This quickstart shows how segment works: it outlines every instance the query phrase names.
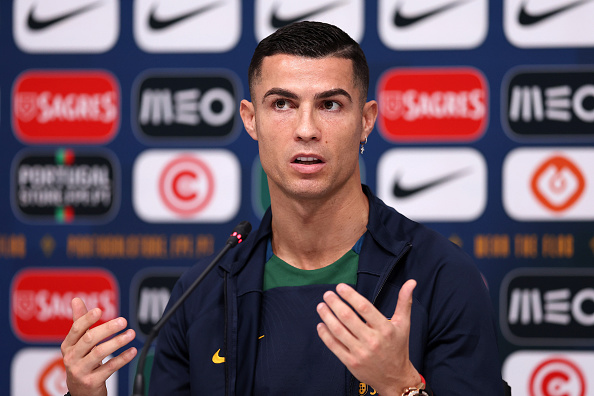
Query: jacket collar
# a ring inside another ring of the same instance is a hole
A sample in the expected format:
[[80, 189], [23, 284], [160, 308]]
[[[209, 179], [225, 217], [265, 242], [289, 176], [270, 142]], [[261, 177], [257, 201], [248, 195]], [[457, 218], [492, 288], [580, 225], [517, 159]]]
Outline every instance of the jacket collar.
[[[371, 238], [367, 238], [363, 246], [363, 252], [368, 251], [373, 249], [365, 249], [366, 243], [371, 243], [370, 239], [390, 255], [395, 256], [399, 256], [409, 243], [406, 239], [405, 235], [401, 235], [397, 230], [388, 230], [382, 220], [388, 218], [391, 212], [395, 212], [392, 208], [388, 207], [377, 197], [373, 194], [368, 186], [362, 184], [362, 189], [369, 201], [369, 214], [367, 228]], [[254, 254], [260, 254], [261, 249], [265, 250], [266, 244], [272, 234], [271, 222], [272, 218], [272, 213], [269, 207], [264, 215], [255, 235], [250, 236], [243, 244], [239, 246], [240, 250], [236, 255], [234, 261], [225, 261], [221, 264], [221, 268], [230, 273], [232, 276], [240, 272], [251, 259]], [[385, 264], [380, 261], [370, 260], [363, 260], [360, 264], [360, 270], [380, 274], [385, 270]]]
[[[368, 233], [371, 237], [365, 239], [367, 243], [373, 243], [385, 251], [385, 255], [397, 257], [411, 244], [406, 240], [404, 235], [400, 235], [396, 229], [388, 229], [383, 221], [384, 220], [394, 215], [395, 211], [391, 208], [387, 206], [377, 197], [372, 193], [368, 186], [362, 185], [363, 190], [369, 201], [369, 215], [367, 227]], [[381, 274], [385, 269], [385, 263], [378, 260], [360, 260], [360, 270]], [[375, 250], [374, 248], [366, 248], [365, 242], [361, 253], [363, 253]], [[372, 239], [374, 241], [367, 241], [368, 239]]]

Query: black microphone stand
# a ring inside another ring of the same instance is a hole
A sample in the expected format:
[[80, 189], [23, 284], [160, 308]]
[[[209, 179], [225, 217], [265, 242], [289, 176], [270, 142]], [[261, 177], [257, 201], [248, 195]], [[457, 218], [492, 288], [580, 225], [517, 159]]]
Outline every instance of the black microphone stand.
[[133, 388], [133, 392], [132, 396], [145, 396], [144, 377], [144, 370], [146, 358], [151, 345], [164, 325], [189, 296], [193, 291], [216, 265], [221, 258], [231, 249], [246, 239], [252, 227], [250, 223], [246, 221], [241, 221], [234, 229], [231, 235], [228, 239], [225, 245], [208, 266], [175, 303], [162, 317], [155, 325], [152, 329], [146, 340], [138, 360], [137, 370], [134, 381]]

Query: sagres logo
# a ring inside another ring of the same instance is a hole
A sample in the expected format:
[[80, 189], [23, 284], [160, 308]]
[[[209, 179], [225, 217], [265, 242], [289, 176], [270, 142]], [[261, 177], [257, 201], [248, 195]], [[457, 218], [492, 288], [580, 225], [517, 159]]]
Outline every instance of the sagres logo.
[[383, 154], [378, 163], [377, 180], [378, 196], [388, 204], [410, 218], [420, 221], [472, 221], [482, 214], [486, 205], [487, 168], [485, 160], [479, 152], [469, 148], [458, 148], [454, 149], [392, 149]]
[[503, 85], [506, 91], [502, 96], [503, 123], [514, 138], [554, 138], [566, 140], [578, 137], [594, 138], [594, 70], [573, 70], [569, 69], [547, 70], [527, 70], [523, 68], [513, 72], [507, 79], [508, 83]]
[[83, 299], [88, 309], [98, 307], [103, 310], [103, 314], [98, 324], [104, 323], [118, 316], [119, 312], [119, 289], [115, 279], [111, 273], [101, 269], [26, 269], [18, 273], [13, 280], [10, 293], [11, 323], [14, 332], [22, 340], [28, 342], [61, 342], [72, 326], [72, 318], [71, 301], [75, 296]]
[[380, 38], [385, 45], [392, 49], [450, 49], [473, 48], [481, 44], [485, 39], [488, 27], [488, 0], [379, 0], [378, 5], [378, 26]]
[[547, 1], [529, 0], [504, 0], [504, 31], [509, 41], [517, 47], [582, 47], [594, 45], [594, 36], [591, 29], [592, 16], [594, 12], [594, 0], [551, 0]]
[[198, 2], [194, 0], [179, 0], [175, 1], [161, 0], [134, 0], [134, 36], [140, 48], [148, 52], [221, 52], [231, 50], [239, 40], [241, 32], [241, 8], [242, 2], [238, 0], [204, 0]]
[[517, 269], [506, 276], [501, 286], [500, 323], [504, 336], [513, 343], [524, 345], [591, 345], [594, 340], [594, 284], [594, 270], [588, 269], [550, 268]]
[[533, 396], [590, 396], [594, 395], [592, 387], [592, 378], [594, 378], [594, 353], [590, 352], [556, 351], [517, 351], [507, 357], [502, 367], [502, 375], [514, 391], [519, 390], [522, 395]]
[[16, 43], [22, 51], [34, 53], [99, 53], [107, 51], [115, 45], [119, 34], [119, 16], [120, 4], [119, 0], [52, 0], [51, 2], [35, 0], [14, 0], [13, 5], [13, 32]]
[[[10, 396], [32, 395], [49, 396], [61, 396], [68, 392], [66, 381], [66, 373], [60, 349], [56, 347], [50, 348], [24, 348], [17, 352], [11, 363]], [[118, 372], [115, 372], [106, 382], [107, 390], [110, 395], [117, 395]]]
[[155, 324], [160, 320], [169, 300], [171, 292], [176, 282], [183, 273], [185, 269], [181, 268], [151, 268], [135, 275], [130, 292], [131, 312], [135, 312], [136, 327], [140, 334], [146, 337], [150, 332]]
[[363, 0], [303, 0], [299, 1], [285, 0], [260, 0], [255, 2], [255, 23], [256, 37], [258, 42], [278, 29], [291, 23], [306, 20], [310, 20], [331, 23], [338, 26], [350, 35], [355, 41], [360, 42], [363, 37], [364, 29], [365, 5]]
[[174, 142], [178, 139], [185, 139], [190, 138], [204, 140], [223, 139], [228, 140], [239, 131], [237, 104], [239, 98], [242, 94], [238, 92], [239, 80], [232, 72], [220, 71], [209, 72], [205, 71], [193, 72], [186, 72], [176, 74], [155, 72], [144, 76], [136, 86], [136, 107], [133, 118], [137, 120], [136, 126], [141, 138], [157, 139], [161, 142]]
[[378, 82], [377, 93], [380, 109], [378, 121], [378, 129], [386, 140], [394, 142], [404, 141], [409, 142], [446, 142], [450, 141], [463, 142], [474, 141], [481, 137], [486, 128], [488, 113], [488, 90], [486, 79], [478, 70], [470, 68], [444, 68], [442, 69], [395, 69], [385, 72]]
[[119, 165], [113, 155], [105, 149], [81, 150], [59, 149], [54, 151], [44, 150], [26, 150], [18, 155], [13, 164], [12, 171], [12, 197], [13, 209], [17, 215], [31, 221], [55, 221], [59, 223], [86, 222], [107, 222], [119, 207], [119, 192], [120, 174]]
[[512, 151], [506, 158], [503, 165], [503, 201], [505, 209], [509, 216], [517, 220], [552, 220], [563, 221], [570, 220], [585, 221], [594, 219], [594, 207], [591, 203], [594, 199], [594, 148], [564, 148], [560, 147], [552, 149], [523, 148]]
[[36, 144], [97, 144], [109, 142], [116, 134], [120, 120], [120, 97], [119, 86], [114, 76], [105, 71], [26, 71], [16, 79], [13, 89], [13, 106], [12, 121], [16, 136], [25, 143]]
[[237, 157], [228, 150], [149, 150], [142, 153], [135, 161], [133, 172], [133, 205], [138, 216], [148, 222], [226, 222], [233, 218], [239, 209], [240, 199], [240, 166]]

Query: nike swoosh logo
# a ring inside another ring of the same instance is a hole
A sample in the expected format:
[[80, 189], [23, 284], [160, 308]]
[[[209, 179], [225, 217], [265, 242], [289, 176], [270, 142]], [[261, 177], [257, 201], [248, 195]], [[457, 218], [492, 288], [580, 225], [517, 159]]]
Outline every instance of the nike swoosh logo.
[[100, 1], [80, 8], [73, 10], [52, 18], [43, 20], [39, 19], [34, 16], [35, 9], [36, 5], [32, 7], [29, 12], [27, 22], [27, 26], [32, 30], [36, 31], [43, 30], [51, 26], [63, 21], [71, 18], [88, 11], [99, 6], [100, 6]]
[[408, 27], [428, 18], [439, 14], [467, 2], [469, 0], [461, 0], [459, 1], [454, 1], [450, 3], [444, 5], [421, 14], [413, 16], [407, 16], [402, 14], [402, 5], [397, 9], [395, 13], [393, 22], [395, 26], [401, 28]]
[[576, 7], [592, 1], [593, 0], [579, 0], [572, 3], [566, 5], [541, 14], [531, 14], [527, 12], [526, 7], [527, 1], [523, 1], [521, 8], [518, 18], [519, 23], [524, 26], [530, 26], [536, 24], [545, 20], [549, 18], [564, 12]]
[[394, 183], [393, 195], [398, 198], [407, 198], [418, 193], [450, 181], [461, 177], [471, 172], [471, 170], [467, 168], [466, 169], [462, 169], [445, 176], [439, 178], [421, 185], [411, 188], [406, 188], [401, 186], [401, 182], [399, 177]]
[[220, 353], [220, 349], [218, 350], [217, 350], [215, 354], [214, 354], [212, 358], [212, 362], [216, 364], [220, 364], [225, 362], [225, 357], [222, 357], [218, 354]]
[[272, 14], [271, 20], [271, 24], [273, 28], [277, 29], [290, 24], [296, 22], [307, 19], [315, 15], [338, 7], [345, 3], [342, 1], [335, 1], [337, 2], [327, 4], [318, 8], [309, 11], [294, 17], [288, 18], [284, 18], [278, 17], [277, 13], [280, 6], [278, 2], [277, 5]]
[[151, 29], [155, 30], [159, 30], [167, 28], [182, 21], [187, 19], [204, 13], [223, 4], [220, 2], [216, 2], [201, 7], [189, 12], [185, 13], [173, 18], [167, 19], [158, 19], [155, 14], [157, 6], [155, 5], [151, 10], [149, 20], [149, 25]]
[[[212, 362], [216, 364], [220, 364], [225, 362], [225, 357], [220, 356], [220, 349], [216, 351], [212, 358]], [[265, 337], [265, 335], [262, 335], [258, 337], [258, 341], [259, 340]]]

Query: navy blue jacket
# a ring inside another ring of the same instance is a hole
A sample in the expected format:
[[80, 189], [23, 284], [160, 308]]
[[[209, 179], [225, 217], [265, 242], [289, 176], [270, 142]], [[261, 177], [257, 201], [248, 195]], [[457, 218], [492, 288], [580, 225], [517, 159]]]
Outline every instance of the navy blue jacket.
[[[471, 259], [458, 247], [439, 234], [401, 215], [372, 194], [367, 186], [362, 187], [369, 200], [369, 219], [359, 261], [357, 291], [368, 298], [388, 318], [393, 314], [400, 288], [407, 279], [417, 280], [411, 316], [410, 359], [436, 396], [468, 395], [499, 396], [503, 393], [494, 317], [490, 300], [481, 276]], [[268, 209], [259, 228], [247, 240], [230, 252], [193, 293], [161, 331], [158, 340], [149, 390], [151, 395], [251, 395], [254, 385], [254, 372], [259, 331], [263, 273], [267, 242], [271, 235], [271, 213]], [[206, 260], [192, 267], [178, 282], [169, 301], [176, 301], [210, 262]], [[344, 369], [350, 395], [359, 395], [359, 383]]]

